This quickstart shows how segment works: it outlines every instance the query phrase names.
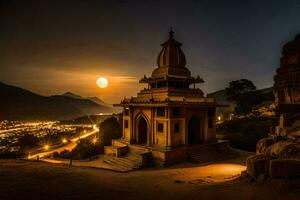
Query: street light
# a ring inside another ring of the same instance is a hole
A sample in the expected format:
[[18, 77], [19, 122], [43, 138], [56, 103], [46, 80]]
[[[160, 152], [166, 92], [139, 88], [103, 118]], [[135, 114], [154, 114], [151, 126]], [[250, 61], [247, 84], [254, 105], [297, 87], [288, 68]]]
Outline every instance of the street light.
[[49, 145], [45, 145], [44, 148], [45, 150], [49, 150], [50, 146], [49, 148]]
[[93, 138], [92, 141], [93, 144], [96, 144], [97, 142], [97, 138]]
[[67, 143], [67, 139], [65, 138], [63, 138], [62, 141], [63, 143]]

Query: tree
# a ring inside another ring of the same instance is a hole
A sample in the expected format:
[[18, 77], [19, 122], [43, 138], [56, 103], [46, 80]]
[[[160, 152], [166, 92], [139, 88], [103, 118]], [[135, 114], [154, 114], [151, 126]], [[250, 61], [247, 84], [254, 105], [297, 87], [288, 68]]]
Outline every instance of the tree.
[[252, 81], [245, 79], [239, 79], [241, 80], [232, 81], [229, 83], [229, 87], [227, 88], [226, 89], [226, 94], [229, 101], [238, 101], [240, 96], [247, 93], [254, 91], [256, 91], [256, 87], [253, 83]]
[[262, 96], [260, 92], [256, 90], [256, 86], [254, 85], [252, 81], [245, 79], [239, 79], [241, 80], [232, 81], [229, 83], [229, 87], [226, 88], [227, 101], [228, 100], [232, 102], [235, 102], [236, 104], [235, 112], [238, 114], [246, 114], [252, 111], [253, 106], [259, 104], [262, 100]]
[[25, 152], [38, 146], [39, 145], [39, 141], [38, 137], [37, 137], [32, 134], [24, 134], [23, 136], [19, 138], [17, 144], [19, 147], [21, 152]]
[[98, 136], [103, 145], [105, 145], [106, 146], [111, 144], [111, 140], [120, 138], [122, 135], [121, 127], [119, 123], [115, 117], [111, 117], [106, 119], [100, 124], [99, 134]]

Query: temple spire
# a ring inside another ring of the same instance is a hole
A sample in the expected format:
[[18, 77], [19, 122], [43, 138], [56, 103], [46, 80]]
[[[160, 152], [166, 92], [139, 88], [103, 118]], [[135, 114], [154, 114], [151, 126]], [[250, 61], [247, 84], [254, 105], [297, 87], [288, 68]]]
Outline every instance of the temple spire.
[[174, 37], [174, 32], [171, 26], [169, 33], [169, 39], [173, 39]]

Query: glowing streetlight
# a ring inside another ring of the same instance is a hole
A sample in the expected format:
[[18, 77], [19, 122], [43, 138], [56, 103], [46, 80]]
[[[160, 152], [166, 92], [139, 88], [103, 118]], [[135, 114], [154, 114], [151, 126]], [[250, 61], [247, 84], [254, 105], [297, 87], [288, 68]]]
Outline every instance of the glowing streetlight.
[[49, 145], [45, 145], [44, 148], [45, 150], [49, 150], [50, 146], [49, 148]]
[[63, 143], [67, 143], [67, 139], [65, 138], [63, 138], [62, 141]]

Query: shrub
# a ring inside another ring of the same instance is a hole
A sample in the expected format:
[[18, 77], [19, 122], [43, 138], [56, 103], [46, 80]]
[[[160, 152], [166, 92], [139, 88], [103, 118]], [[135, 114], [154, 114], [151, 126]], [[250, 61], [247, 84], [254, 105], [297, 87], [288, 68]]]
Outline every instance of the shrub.
[[70, 159], [72, 155], [73, 157], [73, 159], [78, 160], [87, 159], [100, 154], [103, 154], [104, 150], [104, 149], [103, 145], [98, 142], [95, 144], [92, 143], [90, 138], [84, 138], [86, 139], [81, 139], [77, 146], [72, 150], [72, 152], [66, 150], [62, 152], [59, 154], [57, 153], [53, 155], [54, 157], [59, 158]]
[[217, 134], [221, 134], [225, 135], [224, 139], [228, 140], [230, 144], [232, 147], [244, 150], [251, 151], [255, 151], [257, 142], [264, 137], [266, 137], [269, 132], [271, 126], [274, 126], [276, 122], [275, 118], [261, 117], [254, 117], [250, 118], [236, 119], [234, 120], [226, 121], [222, 124], [220, 124], [217, 128]]
[[119, 123], [115, 117], [111, 117], [104, 120], [100, 125], [100, 127], [98, 137], [100, 140], [102, 144], [106, 146], [111, 145], [111, 140], [120, 138], [122, 135], [122, 131], [121, 127]]

